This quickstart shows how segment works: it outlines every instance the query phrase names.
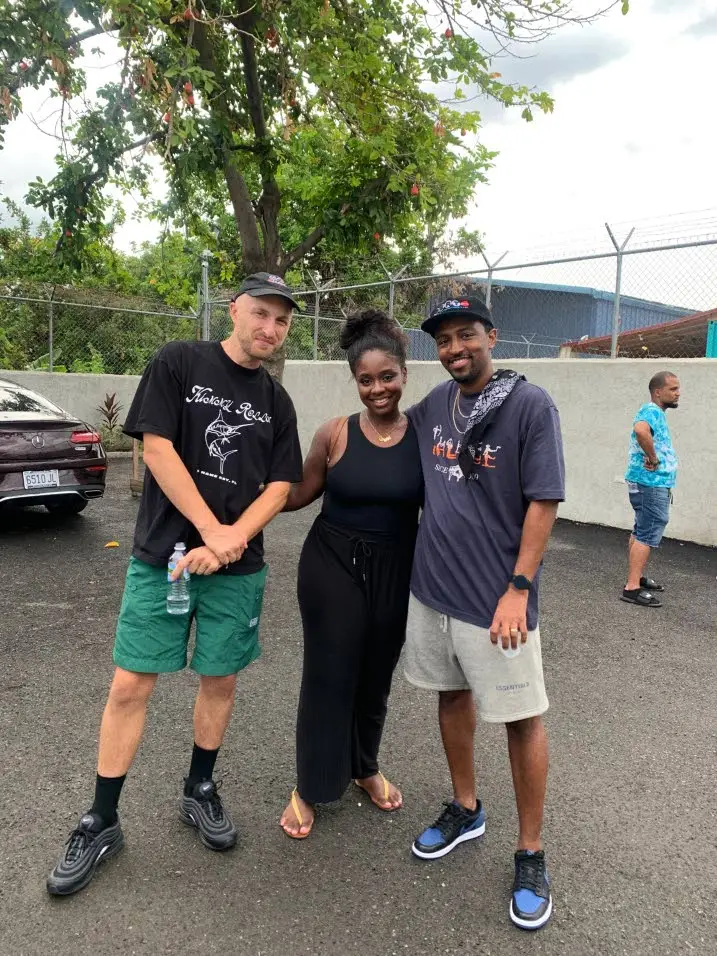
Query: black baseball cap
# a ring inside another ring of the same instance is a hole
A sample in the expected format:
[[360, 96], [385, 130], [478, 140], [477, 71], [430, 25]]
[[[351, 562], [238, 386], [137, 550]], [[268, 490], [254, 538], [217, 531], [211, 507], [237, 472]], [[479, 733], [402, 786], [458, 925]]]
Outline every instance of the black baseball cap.
[[462, 296], [445, 300], [433, 310], [429, 316], [421, 325], [422, 330], [434, 336], [441, 323], [446, 319], [461, 317], [481, 321], [487, 330], [494, 328], [490, 312], [483, 299], [477, 296]]
[[265, 272], [261, 272], [250, 275], [244, 279], [237, 293], [231, 298], [234, 302], [241, 294], [247, 294], [253, 297], [259, 297], [273, 295], [278, 295], [288, 300], [296, 310], [301, 311], [301, 306], [293, 296], [293, 292], [282, 277]]

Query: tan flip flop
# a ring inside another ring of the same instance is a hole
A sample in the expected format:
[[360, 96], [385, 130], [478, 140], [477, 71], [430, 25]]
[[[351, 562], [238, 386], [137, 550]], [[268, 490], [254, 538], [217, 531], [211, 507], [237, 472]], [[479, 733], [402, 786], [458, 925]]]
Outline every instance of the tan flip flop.
[[[367, 793], [372, 803], [384, 812], [393, 812], [401, 807], [384, 806], [379, 802], [377, 801], [366, 787], [360, 783], [358, 779], [354, 779], [355, 785]], [[390, 787], [389, 783], [381, 771], [377, 771], [377, 774], [383, 782], [384, 790], [384, 795], [383, 799], [386, 803], [389, 797]]]
[[[292, 792], [290, 802], [300, 827], [303, 826], [304, 822], [297, 800], [297, 788], [295, 787]], [[305, 833], [292, 834], [282, 825], [283, 832], [290, 838], [299, 840], [307, 838], [310, 834], [313, 827], [314, 820], [312, 820], [309, 830]]]

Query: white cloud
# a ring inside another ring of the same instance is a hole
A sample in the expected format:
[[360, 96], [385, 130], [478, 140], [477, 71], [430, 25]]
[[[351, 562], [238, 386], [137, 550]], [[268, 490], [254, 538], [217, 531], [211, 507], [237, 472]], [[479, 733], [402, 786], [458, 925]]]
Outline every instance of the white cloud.
[[[628, 17], [612, 16], [604, 27], [630, 51], [591, 72], [560, 80], [553, 89], [556, 112], [527, 124], [514, 114], [484, 125], [480, 140], [499, 153], [487, 185], [479, 186], [470, 224], [486, 233], [490, 259], [510, 249], [507, 261], [521, 261], [529, 247], [545, 247], [564, 255], [583, 251], [586, 243], [608, 251], [611, 247], [603, 223], [614, 222], [622, 240], [633, 222], [713, 205], [714, 158], [717, 153], [717, 129], [712, 120], [711, 91], [714, 87], [712, 58], [706, 55], [702, 40], [684, 31], [696, 16], [682, 5], [673, 7], [661, 0], [660, 14], [633, 3]], [[666, 254], [649, 266], [642, 260], [646, 275], [638, 293], [669, 301], [694, 298], [695, 279], [687, 280], [686, 273], [700, 271], [697, 252], [691, 263], [682, 261], [679, 275], [670, 277]], [[553, 272], [549, 281], [612, 288], [615, 262], [607, 260], [586, 267], [564, 266], [559, 277]], [[702, 275], [697, 299], [717, 301], [717, 256], [710, 260], [711, 275]], [[643, 225], [638, 225], [632, 244], [652, 237]], [[667, 219], [659, 237], [668, 239], [672, 221]], [[639, 257], [634, 257], [630, 269], [635, 279]], [[535, 60], [536, 66], [545, 53], [541, 48]]]
[[707, 15], [696, 21], [687, 27], [684, 32], [689, 35], [693, 36], [698, 39], [702, 39], [714, 36], [717, 32], [717, 13], [713, 13]]

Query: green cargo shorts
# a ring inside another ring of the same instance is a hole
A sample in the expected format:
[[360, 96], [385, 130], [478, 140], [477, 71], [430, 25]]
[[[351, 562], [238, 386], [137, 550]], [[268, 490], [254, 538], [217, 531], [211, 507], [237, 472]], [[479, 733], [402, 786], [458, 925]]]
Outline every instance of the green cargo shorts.
[[183, 669], [187, 664], [187, 648], [192, 620], [196, 622], [195, 646], [190, 666], [198, 674], [208, 676], [227, 676], [237, 673], [259, 657], [261, 651], [258, 634], [267, 568], [250, 575], [192, 575], [189, 582], [190, 610], [187, 615], [169, 615], [166, 610], [167, 568], [153, 566], [132, 557], [129, 564], [117, 627], [113, 656], [114, 664], [129, 671], [147, 673], [165, 673]]

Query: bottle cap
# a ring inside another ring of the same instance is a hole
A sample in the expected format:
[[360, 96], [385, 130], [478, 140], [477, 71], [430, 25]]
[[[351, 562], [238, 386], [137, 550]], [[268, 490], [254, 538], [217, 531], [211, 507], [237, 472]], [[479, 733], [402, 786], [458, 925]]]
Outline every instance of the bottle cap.
[[177, 542], [175, 545], [175, 550], [186, 550], [186, 546], [184, 542]]

